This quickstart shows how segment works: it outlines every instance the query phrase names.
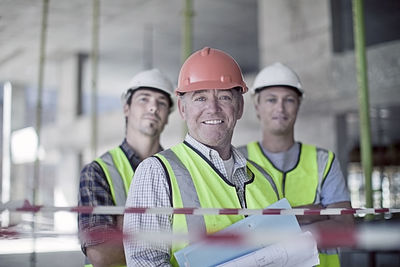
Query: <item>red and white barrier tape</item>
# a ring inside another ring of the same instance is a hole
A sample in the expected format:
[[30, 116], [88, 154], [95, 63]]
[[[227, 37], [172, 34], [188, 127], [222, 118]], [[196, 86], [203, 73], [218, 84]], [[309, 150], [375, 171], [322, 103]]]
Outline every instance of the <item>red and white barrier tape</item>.
[[0, 212], [7, 210], [11, 212], [28, 212], [37, 213], [35, 212], [51, 213], [63, 211], [87, 214], [100, 214], [121, 215], [127, 213], [156, 214], [172, 215], [174, 214], [197, 215], [301, 215], [338, 215], [347, 214], [364, 215], [368, 214], [395, 213], [400, 213], [400, 209], [394, 208], [337, 208], [315, 209], [294, 208], [290, 209], [231, 209], [225, 208], [221, 209], [215, 208], [181, 208], [159, 207], [148, 208], [142, 207], [103, 206], [95, 206], [97, 207], [87, 206], [61, 207], [50, 206], [32, 205], [26, 200], [21, 206], [21, 202], [10, 202], [0, 205]]
[[[206, 235], [198, 233], [181, 234], [177, 234], [166, 232], [147, 232], [125, 233], [116, 230], [110, 231], [92, 231], [80, 236], [86, 239], [102, 239], [106, 238], [118, 242], [125, 240], [146, 241], [146, 242], [171, 244], [173, 242], [187, 242], [192, 243], [201, 241], [213, 244], [251, 246], [263, 244], [271, 244], [292, 237], [294, 233], [278, 229], [273, 230], [257, 231], [221, 233], [210, 235]], [[355, 248], [373, 250], [400, 250], [400, 232], [397, 225], [370, 225], [351, 228], [332, 228], [320, 229], [313, 231], [313, 235], [316, 240], [319, 247], [324, 248], [340, 247]], [[25, 238], [35, 236], [35, 238], [46, 237], [75, 236], [78, 233], [67, 233], [35, 232], [32, 236], [32, 232], [19, 232], [14, 230], [0, 229], [0, 239], [14, 239]]]

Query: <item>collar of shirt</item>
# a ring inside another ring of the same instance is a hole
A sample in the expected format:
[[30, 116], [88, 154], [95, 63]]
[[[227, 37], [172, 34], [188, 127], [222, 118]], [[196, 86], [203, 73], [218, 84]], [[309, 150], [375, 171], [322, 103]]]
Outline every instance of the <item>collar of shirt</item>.
[[[136, 169], [136, 168], [142, 160], [140, 158], [136, 151], [130, 146], [125, 138], [120, 146], [123, 151], [131, 163], [134, 170]], [[160, 146], [158, 153], [164, 149]]]
[[272, 163], [276, 168], [283, 172], [286, 172], [292, 170], [298, 164], [300, 149], [301, 144], [299, 142], [295, 142], [288, 150], [274, 153], [269, 151], [263, 147], [261, 142], [259, 142], [260, 147], [261, 147], [264, 154]]
[[[216, 166], [220, 172], [227, 176], [227, 174], [222, 159], [217, 151], [199, 142], [192, 137], [188, 133], [184, 140], [197, 150]], [[231, 146], [231, 151], [233, 156], [234, 162], [234, 168], [232, 178], [228, 177], [229, 182], [230, 180], [233, 184], [237, 184], [231, 179], [235, 180], [235, 174], [238, 169], [243, 169], [246, 173], [246, 158], [233, 146]], [[247, 179], [247, 174], [246, 177]]]

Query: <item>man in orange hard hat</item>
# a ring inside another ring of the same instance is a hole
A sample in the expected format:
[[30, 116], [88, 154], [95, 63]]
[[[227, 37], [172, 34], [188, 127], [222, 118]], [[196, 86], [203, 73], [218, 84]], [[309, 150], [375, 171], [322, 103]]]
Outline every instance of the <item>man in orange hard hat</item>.
[[[280, 198], [286, 198], [293, 207], [318, 208], [351, 208], [350, 197], [338, 161], [333, 152], [311, 145], [296, 142], [294, 138], [294, 128], [304, 91], [298, 76], [290, 67], [278, 62], [263, 68], [256, 77], [251, 92], [254, 98], [254, 103], [257, 116], [260, 121], [262, 132], [262, 140], [258, 142], [252, 142], [239, 149], [247, 158], [261, 166], [272, 176], [278, 189]], [[311, 230], [316, 227], [353, 227], [353, 215], [330, 216], [307, 216], [298, 216], [299, 223], [305, 228]], [[340, 266], [337, 248], [320, 250], [320, 266]]]
[[[152, 69], [139, 72], [132, 78], [122, 96], [123, 111], [125, 119], [125, 137], [121, 145], [110, 150], [84, 167], [81, 172], [79, 190], [79, 206], [124, 206], [131, 179], [139, 163], [144, 159], [162, 150], [160, 143], [160, 136], [174, 107], [173, 86], [168, 77], [157, 69]], [[122, 230], [123, 215], [79, 214], [78, 221], [82, 250], [87, 257], [85, 266], [125, 266], [125, 257], [122, 242], [111, 239], [112, 234]]]
[[[191, 55], [185, 62], [180, 71], [176, 93], [178, 97], [178, 109], [188, 128], [188, 133], [183, 142], [173, 147], [143, 161], [137, 169], [127, 198], [126, 207], [170, 207], [177, 208], [188, 207], [211, 208], [264, 208], [278, 200], [277, 193], [273, 183], [259, 170], [245, 159], [231, 143], [233, 132], [237, 121], [242, 117], [244, 101], [242, 95], [248, 90], [239, 67], [235, 60], [229, 55], [221, 50], [205, 47]], [[127, 235], [140, 231], [179, 233], [214, 233], [244, 218], [242, 215], [219, 215], [196, 216], [153, 214], [126, 214], [124, 218], [124, 231]], [[177, 266], [173, 253], [188, 245], [180, 243], [154, 245], [146, 242], [126, 239], [124, 245], [128, 266]]]

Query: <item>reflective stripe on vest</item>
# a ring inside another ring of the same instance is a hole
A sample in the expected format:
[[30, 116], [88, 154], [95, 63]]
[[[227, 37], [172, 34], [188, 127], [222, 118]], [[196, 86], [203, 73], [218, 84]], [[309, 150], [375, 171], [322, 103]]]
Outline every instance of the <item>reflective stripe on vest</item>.
[[113, 200], [116, 206], [125, 206], [126, 199], [129, 188], [134, 172], [130, 163], [125, 154], [120, 147], [116, 147], [102, 155], [101, 157], [96, 159], [96, 162], [100, 165], [104, 172], [108, 182]]
[[248, 168], [250, 164], [251, 165], [255, 167], [268, 181], [272, 187], [276, 195], [277, 200], [279, 200], [280, 199], [278, 190], [276, 185], [273, 179], [263, 168], [253, 161], [252, 160], [248, 160], [247, 164]]
[[[276, 168], [273, 164], [263, 152], [262, 148], [258, 142], [251, 142], [247, 146], [239, 148], [240, 151], [245, 157], [263, 167], [266, 172], [272, 176], [277, 186], [280, 197], [286, 197], [293, 207], [302, 205], [315, 204], [320, 204], [321, 197], [320, 195], [323, 184], [331, 168], [334, 158], [334, 154], [330, 151], [309, 145], [301, 144], [300, 147], [298, 162], [294, 168], [285, 173]], [[340, 266], [339, 258], [337, 254], [338, 250], [334, 248], [320, 250], [320, 266]]]
[[[172, 197], [172, 204], [174, 208], [192, 207], [213, 208], [242, 208], [235, 188], [213, 165], [194, 149], [186, 144], [180, 144], [168, 150], [163, 151], [156, 155], [164, 167], [169, 177], [171, 183]], [[242, 215], [207, 215], [203, 216], [195, 215], [173, 215], [173, 222], [172, 227], [174, 232], [182, 232], [186, 233], [189, 231], [209, 233], [213, 233], [222, 229], [244, 218]], [[251, 175], [250, 181], [245, 184], [245, 200], [247, 208], [264, 208], [278, 200], [277, 195], [270, 183], [255, 167], [249, 164], [248, 171]], [[173, 244], [171, 256], [176, 251], [186, 246], [187, 244]], [[171, 258], [171, 264], [175, 263], [174, 258]]]
[[320, 204], [320, 194], [323, 183], [331, 167], [334, 157], [332, 152], [322, 149], [318, 149], [314, 146], [302, 144], [300, 147], [298, 161], [293, 169], [286, 172], [283, 172], [274, 166], [273, 164], [263, 152], [258, 142], [253, 142], [248, 144], [245, 150], [241, 149], [242, 153], [247, 154], [247, 158], [262, 166], [267, 173], [271, 175], [274, 180], [278, 190], [280, 198], [286, 197], [293, 208], [294, 207], [302, 205], [315, 204]]
[[[174, 174], [176, 183], [171, 184], [174, 187], [173, 192], [177, 192], [174, 194], [173, 205], [175, 207], [200, 207], [200, 202], [192, 179], [186, 179], [191, 176], [189, 172], [172, 150], [169, 149], [162, 152], [162, 156], [164, 156], [167, 162], [163, 161], [166, 166], [167, 166], [169, 175]], [[204, 220], [202, 216], [184, 215], [187, 223], [187, 228], [188, 232], [198, 232], [204, 234], [206, 233], [206, 228]], [[175, 197], [178, 192], [181, 198]], [[162, 159], [161, 157], [158, 158]]]
[[317, 154], [318, 174], [318, 187], [315, 198], [314, 203], [315, 204], [320, 204], [321, 196], [320, 197], [322, 186], [329, 171], [332, 165], [334, 157], [333, 153], [327, 150], [319, 148], [315, 148], [317, 149]]
[[[128, 159], [123, 151], [119, 146], [115, 148], [110, 150], [95, 160], [99, 164], [103, 171], [105, 175], [110, 188], [111, 193], [115, 206], [125, 206], [125, 204], [129, 188], [134, 172], [130, 163]], [[86, 257], [85, 258], [85, 267], [90, 267], [94, 266], [89, 262], [91, 261]]]

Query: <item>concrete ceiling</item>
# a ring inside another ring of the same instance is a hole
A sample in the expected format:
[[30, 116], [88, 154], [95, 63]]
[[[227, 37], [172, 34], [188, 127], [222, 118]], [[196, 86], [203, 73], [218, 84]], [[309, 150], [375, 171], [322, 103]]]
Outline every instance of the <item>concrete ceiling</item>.
[[[175, 82], [182, 62], [182, 33], [184, 0], [101, 0], [99, 80], [99, 90], [108, 90], [119, 82], [125, 82], [136, 72], [147, 67], [158, 67], [167, 73]], [[257, 0], [193, 0], [193, 51], [207, 46], [221, 49], [231, 54], [241, 66], [244, 73], [258, 70], [257, 9]], [[34, 87], [38, 81], [39, 51], [42, 13], [42, 0], [0, 0], [0, 82], [7, 80]], [[82, 53], [90, 54], [92, 41], [93, 0], [50, 0], [48, 22], [46, 51], [45, 87], [52, 88], [57, 87], [54, 72], [55, 67], [64, 59]]]

